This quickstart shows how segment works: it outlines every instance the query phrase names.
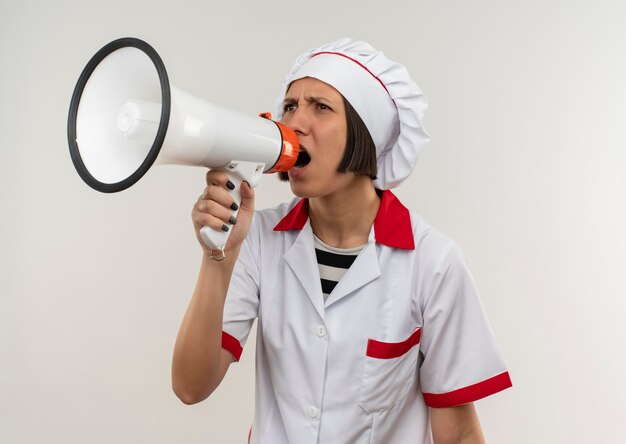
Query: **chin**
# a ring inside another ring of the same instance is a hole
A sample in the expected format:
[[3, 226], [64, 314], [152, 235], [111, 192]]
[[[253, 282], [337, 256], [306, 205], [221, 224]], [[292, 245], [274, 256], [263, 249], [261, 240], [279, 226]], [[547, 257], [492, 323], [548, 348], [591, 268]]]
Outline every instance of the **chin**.
[[315, 185], [308, 181], [294, 180], [290, 178], [289, 182], [292, 193], [297, 197], [304, 198], [312, 198], [317, 197], [324, 194], [320, 187]]
[[293, 194], [297, 197], [302, 198], [306, 198], [313, 197], [310, 192], [311, 191], [306, 188], [309, 188], [300, 183], [294, 183], [294, 182], [290, 180], [290, 187]]

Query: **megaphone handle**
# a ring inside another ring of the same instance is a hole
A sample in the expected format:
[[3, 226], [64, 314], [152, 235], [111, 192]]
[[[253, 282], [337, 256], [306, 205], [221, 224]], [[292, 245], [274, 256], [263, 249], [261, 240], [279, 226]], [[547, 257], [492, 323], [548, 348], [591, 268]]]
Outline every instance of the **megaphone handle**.
[[[209, 248], [215, 250], [224, 248], [232, 229], [230, 226], [228, 231], [216, 230], [207, 226], [203, 226], [200, 231], [200, 234], [203, 241]], [[241, 201], [241, 192], [240, 192], [242, 180], [229, 175], [230, 181], [236, 186], [233, 190], [229, 192], [237, 206], [239, 208]], [[233, 216], [237, 217], [239, 209], [233, 212]]]
[[[234, 189], [228, 191], [237, 205], [237, 209], [233, 213], [233, 217], [237, 216], [241, 202], [241, 185], [243, 181], [247, 181], [252, 187], [255, 187], [259, 177], [263, 171], [264, 164], [257, 164], [249, 162], [238, 162], [228, 166], [225, 170], [230, 180], [234, 185]], [[200, 231], [201, 238], [207, 247], [216, 250], [224, 248], [231, 233], [232, 227], [227, 231], [213, 229], [207, 226], [203, 226]]]

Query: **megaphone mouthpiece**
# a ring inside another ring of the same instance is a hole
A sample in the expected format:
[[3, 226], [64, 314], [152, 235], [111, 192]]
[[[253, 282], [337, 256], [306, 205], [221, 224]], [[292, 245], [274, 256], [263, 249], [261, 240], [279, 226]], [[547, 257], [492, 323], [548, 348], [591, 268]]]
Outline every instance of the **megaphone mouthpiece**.
[[152, 145], [158, 130], [160, 120], [161, 108], [160, 104], [145, 101], [135, 100], [128, 100], [120, 109], [117, 116], [117, 128], [123, 133], [124, 137], [137, 143]]

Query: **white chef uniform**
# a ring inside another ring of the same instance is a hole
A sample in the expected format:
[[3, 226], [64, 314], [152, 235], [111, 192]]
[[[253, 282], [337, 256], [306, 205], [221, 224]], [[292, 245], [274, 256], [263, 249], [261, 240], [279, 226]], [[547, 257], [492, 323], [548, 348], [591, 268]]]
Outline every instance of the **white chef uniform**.
[[258, 319], [256, 353], [256, 407], [250, 442], [254, 444], [399, 444], [432, 442], [429, 420], [428, 407], [447, 407], [471, 402], [511, 386], [511, 381], [460, 250], [455, 243], [438, 232], [416, 213], [408, 211], [390, 191], [385, 191], [366, 246], [324, 303], [306, 199], [296, 199], [291, 203], [256, 213], [249, 233], [242, 247], [226, 299], [223, 328], [223, 347], [239, 359], [254, 320]]

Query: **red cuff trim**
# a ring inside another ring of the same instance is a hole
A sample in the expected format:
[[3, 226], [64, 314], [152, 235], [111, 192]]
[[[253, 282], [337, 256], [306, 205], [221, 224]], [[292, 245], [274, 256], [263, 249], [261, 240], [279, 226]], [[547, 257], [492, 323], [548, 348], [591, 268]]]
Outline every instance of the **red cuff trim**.
[[232, 354], [236, 361], [239, 361], [243, 350], [242, 346], [236, 338], [223, 331], [222, 334], [222, 348], [226, 350]]
[[383, 342], [372, 339], [368, 339], [368, 343], [366, 353], [367, 356], [379, 359], [391, 359], [399, 357], [403, 355], [420, 342], [421, 332], [421, 328], [417, 328], [413, 334], [409, 338], [404, 341], [396, 343], [391, 343]]
[[496, 393], [512, 386], [512, 382], [507, 371], [486, 380], [451, 392], [439, 394], [423, 393], [424, 400], [427, 406], [434, 408], [440, 408], [451, 407], [460, 405], [470, 403]]

